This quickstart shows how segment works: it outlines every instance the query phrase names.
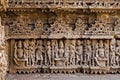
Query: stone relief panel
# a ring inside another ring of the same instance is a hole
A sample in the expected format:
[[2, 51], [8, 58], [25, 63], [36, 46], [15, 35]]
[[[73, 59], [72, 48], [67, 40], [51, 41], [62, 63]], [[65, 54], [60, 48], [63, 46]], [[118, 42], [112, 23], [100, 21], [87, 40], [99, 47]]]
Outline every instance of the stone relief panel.
[[[34, 73], [40, 70], [40, 72], [62, 73], [74, 73], [78, 70], [76, 69], [80, 69], [85, 73], [103, 73], [114, 72], [119, 69], [120, 65], [119, 58], [119, 39], [97, 39], [21, 39], [17, 40], [17, 38], [12, 45], [14, 45], [14, 46], [11, 51], [13, 51], [11, 55], [12, 58], [13, 56], [13, 66], [15, 66], [14, 70], [13, 70], [10, 72], [17, 73], [15, 72], [24, 73], [30, 73], [34, 72]], [[28, 69], [31, 68], [31, 71]]]
[[12, 46], [9, 51], [10, 53], [10, 57], [12, 57], [10, 67], [10, 72], [13, 73], [34, 73], [38, 72], [43, 73], [49, 72], [54, 73], [74, 73], [78, 72], [89, 73], [115, 73], [120, 72], [119, 70], [120, 66], [119, 61], [119, 22], [117, 17], [116, 19], [116, 16], [109, 14], [98, 14], [100, 15], [94, 14], [89, 15], [85, 14], [85, 15], [77, 13], [69, 13], [69, 15], [66, 11], [63, 15], [63, 13], [55, 14], [58, 12], [54, 13], [51, 13], [47, 16], [45, 15], [49, 13], [42, 12], [44, 13], [39, 12], [42, 14], [36, 17], [34, 16], [39, 13], [37, 13], [32, 16], [29, 15], [31, 14], [20, 14], [13, 17], [14, 18], [9, 17], [3, 24], [5, 24], [7, 29], [7, 37], [9, 41], [9, 46]]

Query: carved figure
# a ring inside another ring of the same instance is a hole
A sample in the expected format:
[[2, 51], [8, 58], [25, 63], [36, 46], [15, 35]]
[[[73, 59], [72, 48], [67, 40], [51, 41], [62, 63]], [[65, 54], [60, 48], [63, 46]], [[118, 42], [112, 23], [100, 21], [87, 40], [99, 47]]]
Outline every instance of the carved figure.
[[38, 65], [42, 65], [43, 61], [43, 57], [42, 53], [43, 53], [42, 40], [38, 40], [37, 42], [36, 49], [36, 62]]
[[[99, 42], [99, 46], [97, 51], [96, 49], [96, 54], [95, 58], [96, 66], [103, 67], [107, 66], [106, 65], [107, 57], [106, 59], [105, 52], [103, 42], [101, 39]], [[98, 46], [98, 44], [95, 45]]]
[[69, 65], [69, 61], [70, 53], [69, 55], [70, 51], [69, 48], [70, 44], [69, 46], [70, 41], [69, 40], [65, 40], [65, 59], [66, 57], [65, 65], [68, 66]]
[[91, 44], [90, 40], [87, 40], [86, 42], [86, 46], [85, 59], [85, 65], [90, 65], [91, 59], [92, 49], [91, 48]]
[[63, 58], [64, 56], [64, 45], [62, 40], [60, 40], [59, 45], [59, 56], [58, 54], [59, 58]]
[[82, 57], [83, 58], [82, 54], [83, 56], [83, 49], [82, 42], [79, 40], [77, 40], [76, 46], [77, 44], [76, 49], [76, 57], [77, 59], [76, 64], [78, 65], [82, 65], [82, 59], [83, 61]]
[[29, 40], [25, 40], [23, 44], [24, 57], [26, 60], [26, 66], [28, 66], [28, 62], [29, 52]]
[[120, 63], [120, 41], [118, 40], [117, 39], [117, 43], [116, 52], [116, 57], [115, 62], [116, 60], [116, 65], [118, 65], [119, 67]]
[[76, 50], [75, 46], [76, 42], [75, 40], [72, 40], [70, 44], [70, 65], [75, 65], [75, 54]]
[[35, 40], [31, 40], [29, 43], [29, 65], [30, 65], [34, 66], [35, 62]]
[[111, 49], [110, 56], [110, 65], [113, 66], [115, 65], [115, 56], [116, 44], [115, 46], [116, 42], [115, 39], [112, 39], [110, 45], [110, 51]]
[[50, 41], [47, 41], [47, 52], [48, 60], [48, 64], [51, 65], [51, 53], [52, 53], [51, 49], [51, 45]]

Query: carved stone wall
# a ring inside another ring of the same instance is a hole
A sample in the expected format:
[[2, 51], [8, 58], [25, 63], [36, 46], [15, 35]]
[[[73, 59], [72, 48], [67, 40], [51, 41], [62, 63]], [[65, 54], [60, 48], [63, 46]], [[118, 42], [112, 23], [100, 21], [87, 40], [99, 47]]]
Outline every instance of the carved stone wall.
[[119, 72], [120, 65], [119, 58], [119, 15], [117, 14], [110, 14], [96, 13], [86, 14], [78, 12], [74, 13], [74, 12], [63, 11], [59, 12], [51, 12], [47, 11], [49, 12], [40, 12], [32, 13], [32, 15], [28, 13], [18, 13], [16, 14], [12, 12], [5, 17], [3, 17], [4, 21], [2, 22], [6, 27], [6, 37], [8, 41], [8, 50], [10, 63], [9, 68], [10, 73], [34, 73], [39, 72], [44, 73], [48, 72], [55, 73], [74, 73], [78, 72], [89, 73], [115, 73]]
[[55, 0], [51, 1], [47, 0], [8, 0], [8, 7], [6, 12], [1, 12], [2, 19], [2, 23], [5, 27], [5, 38], [2, 37], [1, 39], [6, 39], [6, 52], [9, 58], [9, 72], [12, 73], [77, 73], [81, 72], [86, 73], [100, 74], [104, 73], [120, 73], [120, 27], [120, 1], [110, 0], [105, 1], [97, 0], [90, 0], [92, 1], [87, 0], [81, 1], [83, 0]]

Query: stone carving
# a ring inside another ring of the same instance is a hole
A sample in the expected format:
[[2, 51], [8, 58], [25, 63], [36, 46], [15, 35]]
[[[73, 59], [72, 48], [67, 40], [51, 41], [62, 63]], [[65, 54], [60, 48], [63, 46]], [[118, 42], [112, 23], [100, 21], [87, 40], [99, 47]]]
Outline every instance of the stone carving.
[[118, 40], [117, 39], [117, 43], [116, 52], [116, 59], [115, 57], [116, 65], [119, 66], [120, 66], [120, 41]]
[[[2, 18], [0, 25], [0, 52], [5, 53], [4, 49], [5, 47], [5, 39], [7, 47], [6, 51], [8, 54], [10, 62], [9, 67], [10, 73], [14, 72], [19, 73], [33, 73], [40, 72], [47, 73], [45, 72], [58, 73], [75, 73], [76, 71], [80, 72], [82, 71], [85, 73], [120, 73], [120, 60], [119, 62], [120, 56], [120, 35], [119, 37], [120, 29], [120, 21], [119, 16], [120, 2], [115, 0], [100, 1], [90, 0], [53, 0], [52, 1], [48, 0], [8, 0], [8, 6], [6, 12], [2, 11], [2, 6], [0, 10]], [[2, 0], [0, 2], [1, 6], [6, 3]], [[3, 55], [0, 54], [0, 59], [4, 58]], [[3, 67], [0, 67], [0, 72], [3, 71]], [[1, 60], [0, 64], [7, 65], [3, 64]], [[4, 26], [6, 31], [4, 33]]]
[[77, 41], [76, 46], [77, 44], [76, 49], [76, 59], [77, 57], [76, 64], [78, 65], [82, 65], [83, 59], [83, 46], [82, 41], [78, 40]]
[[89, 66], [87, 65], [91, 65], [90, 61], [91, 63], [91, 59], [92, 50], [91, 46], [91, 42], [92, 41], [88, 40], [86, 42], [86, 48], [85, 46], [86, 50], [85, 48], [84, 61], [84, 65]]
[[79, 17], [75, 24], [76, 28], [75, 29], [75, 33], [79, 34], [83, 34], [84, 32], [84, 23], [82, 19], [80, 18]]
[[6, 72], [8, 69], [7, 65], [8, 67], [7, 60], [7, 55], [6, 55], [4, 50], [0, 50], [0, 73], [1, 77], [0, 75], [0, 80], [5, 80], [5, 77], [7, 73]]
[[51, 65], [51, 53], [52, 53], [51, 49], [51, 45], [50, 41], [47, 41], [47, 52], [48, 60], [48, 64]]
[[[4, 26], [1, 26], [1, 21], [0, 23], [0, 80], [5, 80], [5, 77], [7, 73], [8, 69], [8, 64], [7, 55], [5, 49], [6, 51], [5, 40], [5, 35], [4, 30]], [[1, 18], [0, 17], [0, 19], [1, 19]]]
[[[25, 35], [29, 34], [33, 34], [33, 35], [36, 34], [42, 34], [38, 31], [41, 31], [41, 33], [43, 29], [41, 28], [43, 28], [43, 24], [41, 20], [40, 19], [36, 19], [34, 23], [34, 20], [33, 22], [31, 18], [29, 21], [28, 16], [30, 15], [27, 15], [23, 16], [18, 16], [17, 15], [16, 20], [12, 20], [13, 22], [13, 23], [8, 25], [9, 27], [10, 33], [8, 34], [16, 35], [14, 34], [18, 35], [21, 34], [21, 35], [25, 34], [23, 35], [27, 34]], [[14, 27], [16, 28], [13, 28]], [[34, 32], [35, 32], [36, 33], [34, 33]]]
[[29, 58], [29, 63], [27, 64], [34, 66], [35, 64], [35, 40], [31, 40], [29, 44], [29, 56], [28, 60]]
[[[56, 38], [61, 37], [65, 37], [70, 35], [73, 34], [72, 30], [73, 29], [69, 27], [69, 24], [66, 24], [63, 18], [61, 17], [57, 19], [54, 23], [55, 24], [52, 24], [50, 29], [49, 30], [49, 34], [50, 36], [48, 37], [52, 38], [54, 36]], [[64, 27], [63, 28], [63, 26], [64, 26]]]
[[91, 27], [87, 30], [85, 30], [85, 34], [88, 34], [97, 35], [95, 34], [99, 35], [103, 35], [107, 34], [107, 35], [111, 34], [111, 28], [109, 27], [108, 26], [105, 22], [101, 21], [96, 21], [95, 24], [91, 25], [93, 26]]
[[116, 52], [115, 54], [116, 44], [116, 40], [114, 39], [111, 40], [110, 48], [111, 52], [110, 53], [110, 64], [111, 66], [115, 66], [115, 56]]
[[[28, 65], [29, 53], [29, 40], [25, 40], [23, 44], [23, 47], [24, 57], [26, 60], [26, 61], [25, 65], [28, 66], [29, 64]], [[16, 45], [15, 44], [15, 46], [16, 46]]]
[[75, 49], [76, 44], [76, 40], [72, 40], [70, 44], [70, 65], [75, 65], [75, 57], [76, 47]]
[[106, 63], [107, 59], [105, 55], [105, 51], [103, 43], [102, 39], [101, 41], [100, 39], [99, 44], [97, 42], [96, 47], [96, 54], [95, 58], [96, 66], [103, 67], [107, 66], [106, 65]]
[[42, 40], [38, 40], [37, 42], [36, 49], [36, 64], [41, 65], [43, 64], [43, 49]]

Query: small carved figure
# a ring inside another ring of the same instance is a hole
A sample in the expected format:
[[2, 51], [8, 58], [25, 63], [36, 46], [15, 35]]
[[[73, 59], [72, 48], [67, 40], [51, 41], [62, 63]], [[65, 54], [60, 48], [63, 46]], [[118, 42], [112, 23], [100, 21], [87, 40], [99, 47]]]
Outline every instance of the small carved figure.
[[43, 61], [43, 57], [42, 53], [43, 53], [42, 40], [38, 40], [37, 42], [36, 49], [36, 62], [38, 65], [42, 65]]
[[16, 42], [15, 44], [15, 50], [14, 54], [15, 58], [23, 58], [23, 54], [22, 43], [20, 39], [18, 42], [18, 46]]
[[69, 48], [70, 44], [69, 46], [70, 41], [69, 40], [65, 40], [65, 59], [66, 57], [65, 65], [68, 66], [69, 64], [69, 56], [70, 58], [69, 52], [70, 52]]
[[51, 45], [50, 41], [47, 41], [47, 52], [48, 60], [48, 64], [51, 65], [51, 53], [52, 53], [51, 49]]
[[59, 56], [58, 54], [59, 58], [63, 58], [64, 56], [64, 45], [62, 40], [60, 40], [59, 47]]
[[92, 49], [91, 48], [91, 44], [90, 40], [87, 40], [86, 42], [86, 46], [85, 59], [85, 65], [90, 65], [91, 59]]
[[76, 57], [77, 59], [76, 64], [78, 65], [82, 65], [82, 59], [83, 61], [82, 57], [83, 59], [82, 53], [83, 55], [83, 49], [82, 42], [79, 40], [77, 40], [76, 46], [77, 44], [76, 49]]
[[[14, 54], [14, 59], [15, 63], [17, 66], [21, 66], [22, 65], [18, 62], [22, 60], [20, 59], [23, 59], [24, 55], [23, 52], [22, 43], [20, 39], [18, 42], [18, 45], [16, 41], [14, 48], [15, 49]], [[23, 65], [25, 65], [24, 63]]]
[[110, 65], [113, 66], [115, 65], [115, 57], [116, 45], [115, 46], [116, 42], [115, 39], [112, 39], [110, 45], [110, 51], [111, 49], [110, 56]]
[[107, 66], [109, 66], [109, 40], [105, 40], [104, 47], [105, 45], [105, 55], [108, 61], [107, 62]]
[[120, 63], [120, 41], [118, 40], [117, 39], [117, 43], [116, 52], [116, 57], [115, 62], [116, 60], [116, 65], [118, 65], [119, 67]]
[[76, 42], [75, 40], [72, 40], [70, 46], [70, 65], [75, 65], [75, 54], [76, 50], [75, 46]]
[[28, 66], [28, 62], [29, 50], [29, 40], [25, 40], [23, 44], [24, 57], [26, 60], [26, 66]]
[[55, 65], [54, 58], [57, 58], [58, 56], [58, 45], [57, 40], [52, 40], [52, 55], [51, 53], [52, 59], [52, 65], [54, 66]]
[[35, 40], [31, 40], [29, 43], [29, 65], [30, 65], [34, 66], [35, 62]]

